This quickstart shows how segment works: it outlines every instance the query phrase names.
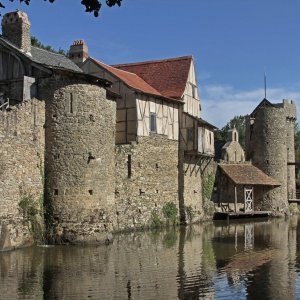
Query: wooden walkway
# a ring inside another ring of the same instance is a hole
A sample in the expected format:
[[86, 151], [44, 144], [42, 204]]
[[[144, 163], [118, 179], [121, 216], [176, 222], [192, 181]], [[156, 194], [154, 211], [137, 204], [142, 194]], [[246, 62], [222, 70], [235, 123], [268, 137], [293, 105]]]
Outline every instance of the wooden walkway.
[[214, 215], [213, 219], [216, 220], [224, 220], [237, 219], [256, 218], [267, 218], [271, 215], [271, 211], [253, 211], [251, 212], [216, 212]]

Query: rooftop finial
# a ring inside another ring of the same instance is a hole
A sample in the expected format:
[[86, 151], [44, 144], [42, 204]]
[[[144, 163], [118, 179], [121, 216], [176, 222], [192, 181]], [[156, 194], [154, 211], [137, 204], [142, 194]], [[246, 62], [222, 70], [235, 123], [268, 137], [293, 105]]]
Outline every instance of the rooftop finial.
[[267, 99], [267, 94], [266, 89], [267, 91], [266, 77], [266, 71], [264, 68], [264, 88], [265, 94], [264, 98]]

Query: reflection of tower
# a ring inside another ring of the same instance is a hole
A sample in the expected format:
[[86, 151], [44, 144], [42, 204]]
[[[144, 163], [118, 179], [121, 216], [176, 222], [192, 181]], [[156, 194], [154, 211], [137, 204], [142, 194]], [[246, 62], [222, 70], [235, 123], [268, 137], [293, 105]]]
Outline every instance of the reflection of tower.
[[270, 261], [257, 269], [257, 270], [247, 284], [247, 299], [295, 299], [295, 287], [296, 275], [294, 263], [296, 258], [297, 234], [297, 228], [293, 224], [297, 218], [296, 217], [287, 222], [283, 220], [275, 220], [266, 226], [256, 227], [256, 231], [255, 233], [261, 236], [268, 236], [268, 241], [264, 239], [261, 241], [264, 245], [268, 242], [270, 254]]
[[211, 242], [212, 234], [212, 226], [196, 226], [192, 227], [184, 227], [180, 228], [178, 255], [178, 274], [177, 272], [178, 299], [215, 299], [215, 292], [213, 286], [213, 278], [215, 270], [215, 259], [211, 254], [213, 250]]
[[265, 98], [257, 107], [247, 119], [246, 124], [246, 156], [247, 160], [252, 160], [252, 163], [268, 175], [276, 179], [281, 183], [280, 187], [274, 189], [266, 194], [263, 200], [262, 208], [266, 210], [271, 210], [281, 212], [286, 212], [288, 205], [288, 196], [295, 194], [295, 171], [294, 130], [294, 126], [296, 118], [296, 107], [294, 102], [289, 102], [286, 100], [279, 104], [272, 104]]

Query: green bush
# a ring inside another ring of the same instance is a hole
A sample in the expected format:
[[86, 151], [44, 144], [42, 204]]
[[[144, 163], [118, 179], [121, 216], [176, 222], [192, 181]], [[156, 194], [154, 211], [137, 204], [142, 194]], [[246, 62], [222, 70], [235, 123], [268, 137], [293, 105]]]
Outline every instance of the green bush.
[[152, 211], [151, 216], [151, 226], [154, 227], [161, 227], [163, 223], [160, 218], [157, 212], [156, 211]]
[[23, 195], [19, 203], [18, 203], [20, 208], [21, 208], [25, 218], [30, 222], [31, 226], [31, 230], [35, 240], [38, 242], [43, 242], [43, 237], [44, 239], [43, 232], [44, 234], [43, 223], [43, 219], [41, 215], [41, 210], [40, 203], [34, 199], [34, 197], [30, 194], [26, 194], [24, 195]]
[[176, 203], [171, 202], [167, 202], [163, 207], [163, 209], [162, 209], [164, 217], [166, 218], [168, 222], [172, 222], [174, 225], [177, 221], [178, 210], [177, 208], [175, 204]]
[[195, 212], [191, 205], [187, 206], [185, 206], [185, 208], [186, 216], [189, 222], [192, 222], [194, 217], [195, 217]]

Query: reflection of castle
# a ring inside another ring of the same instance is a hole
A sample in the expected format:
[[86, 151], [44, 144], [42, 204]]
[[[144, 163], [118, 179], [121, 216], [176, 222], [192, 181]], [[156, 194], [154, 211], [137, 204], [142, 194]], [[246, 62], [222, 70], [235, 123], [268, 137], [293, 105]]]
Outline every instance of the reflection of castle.
[[87, 246], [59, 246], [46, 248], [34, 247], [0, 254], [1, 299], [132, 299], [222, 299], [229, 295], [234, 299], [298, 299], [297, 277], [299, 269], [298, 217], [293, 217], [288, 220], [276, 219], [266, 222], [244, 223], [216, 224], [207, 223], [199, 225], [173, 228], [170, 230], [138, 232], [121, 235], [107, 247], [93, 245]]

